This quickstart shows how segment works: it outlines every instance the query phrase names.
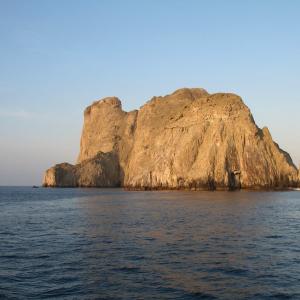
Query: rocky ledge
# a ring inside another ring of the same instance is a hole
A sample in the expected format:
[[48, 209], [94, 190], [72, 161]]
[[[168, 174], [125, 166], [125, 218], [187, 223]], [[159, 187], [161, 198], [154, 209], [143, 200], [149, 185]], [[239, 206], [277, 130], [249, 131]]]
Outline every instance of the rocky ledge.
[[239, 96], [229, 93], [208, 94], [204, 89], [189, 89], [185, 88], [163, 97], [154, 97], [137, 111], [127, 112], [122, 110], [121, 101], [115, 97], [110, 97], [95, 102], [85, 109], [79, 156], [76, 165], [64, 163], [56, 165], [46, 171], [43, 183], [45, 187], [116, 187], [120, 186], [130, 189], [190, 189], [194, 190], [237, 189], [281, 189], [298, 186], [299, 178], [298, 172], [289, 154], [281, 149], [273, 140], [267, 127], [260, 129], [255, 123], [250, 111]]

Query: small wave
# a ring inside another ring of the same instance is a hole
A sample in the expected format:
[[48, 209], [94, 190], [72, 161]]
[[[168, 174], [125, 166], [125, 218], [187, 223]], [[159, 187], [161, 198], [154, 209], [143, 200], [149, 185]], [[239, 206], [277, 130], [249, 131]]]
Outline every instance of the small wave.
[[298, 294], [292, 293], [285, 293], [279, 292], [281, 293], [276, 293], [265, 295], [267, 294], [255, 294], [253, 295], [255, 299], [275, 299], [279, 300], [292, 299], [299, 299], [300, 295], [298, 292]]
[[231, 275], [238, 276], [242, 276], [247, 275], [249, 271], [247, 269], [237, 268], [213, 268], [207, 271], [212, 272], [218, 272]]
[[144, 240], [151, 241], [157, 240], [153, 237], [145, 237]]
[[5, 255], [2, 255], [1, 258], [4, 259], [23, 259], [27, 258], [27, 257], [15, 254], [9, 254]]
[[[271, 294], [270, 299], [296, 299], [297, 297], [297, 295], [284, 293], [277, 293], [272, 295]], [[299, 297], [299, 294], [298, 295]]]
[[73, 295], [79, 296], [84, 293], [82, 293], [82, 289], [80, 285], [78, 285], [71, 287], [67, 288], [63, 287], [52, 289], [40, 294], [40, 299], [42, 299], [57, 298], [58, 296], [61, 298], [65, 297], [69, 297]]
[[135, 261], [143, 260], [147, 258], [144, 256], [132, 255], [128, 257], [130, 258], [128, 259]]
[[199, 292], [193, 292], [189, 294], [191, 295], [189, 295], [191, 299], [198, 299], [211, 300], [218, 299], [217, 297], [208, 293], [201, 292], [197, 291]]
[[141, 271], [139, 267], [122, 267], [118, 268], [114, 268], [113, 271], [121, 272], [132, 273], [137, 273]]
[[281, 235], [269, 235], [264, 238], [272, 239], [276, 239], [283, 238], [283, 236]]
[[270, 279], [277, 278], [277, 276], [273, 274], [269, 273], [271, 274], [260, 274], [255, 276], [256, 279]]
[[110, 244], [114, 242], [110, 240], [109, 240], [103, 240], [102, 243], [105, 244]]
[[18, 235], [16, 233], [8, 231], [2, 231], [1, 233], [0, 231], [0, 235], [11, 236], [13, 236]]

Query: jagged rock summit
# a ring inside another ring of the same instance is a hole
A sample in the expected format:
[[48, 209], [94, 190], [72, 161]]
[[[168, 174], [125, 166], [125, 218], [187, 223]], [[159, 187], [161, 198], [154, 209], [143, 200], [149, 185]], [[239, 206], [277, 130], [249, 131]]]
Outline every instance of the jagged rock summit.
[[154, 97], [138, 110], [127, 112], [122, 110], [121, 101], [115, 97], [109, 97], [95, 102], [84, 110], [84, 122], [80, 146], [80, 151], [77, 164], [73, 165], [65, 163], [56, 165], [46, 171], [43, 184], [52, 187], [73, 187], [77, 186], [100, 187], [115, 187], [120, 186], [130, 189], [209, 189], [249, 189], [266, 188], [270, 189], [294, 187], [298, 185], [298, 171], [288, 153], [284, 152], [273, 140], [267, 128], [259, 129], [255, 123], [250, 111], [239, 96], [229, 93], [210, 94], [203, 89], [197, 88], [190, 89], [185, 88], [163, 97]]

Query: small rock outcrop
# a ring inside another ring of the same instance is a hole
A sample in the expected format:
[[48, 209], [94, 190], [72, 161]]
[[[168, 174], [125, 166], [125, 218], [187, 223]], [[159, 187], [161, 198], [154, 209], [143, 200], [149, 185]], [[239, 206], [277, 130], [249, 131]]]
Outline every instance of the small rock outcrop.
[[244, 188], [251, 189], [272, 189], [294, 187], [298, 184], [298, 171], [288, 153], [284, 151], [273, 141], [269, 131], [265, 126], [262, 130], [256, 125], [250, 111], [238, 95], [227, 93], [208, 94], [204, 89], [189, 89], [185, 88], [163, 97], [154, 97], [137, 111], [127, 112], [122, 110], [121, 101], [117, 98], [111, 97], [95, 102], [85, 110], [78, 162], [75, 166], [65, 163], [57, 165], [47, 170], [44, 179], [44, 186], [82, 186], [105, 187], [121, 186], [130, 189], [191, 189], [195, 190], [236, 189]]
[[120, 176], [120, 167], [115, 153], [109, 152], [108, 153], [98, 152], [93, 158], [85, 160], [75, 166], [67, 163], [58, 164], [46, 171], [43, 185], [47, 187], [117, 187], [121, 185]]

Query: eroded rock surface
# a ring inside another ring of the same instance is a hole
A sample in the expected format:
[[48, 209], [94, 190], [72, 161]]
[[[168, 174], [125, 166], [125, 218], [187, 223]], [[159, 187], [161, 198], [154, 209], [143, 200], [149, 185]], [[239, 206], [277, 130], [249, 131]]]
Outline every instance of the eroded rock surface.
[[250, 111], [238, 95], [227, 93], [208, 94], [204, 89], [181, 89], [164, 97], [155, 97], [142, 106], [139, 111], [126, 112], [122, 110], [119, 98], [111, 97], [95, 102], [85, 110], [80, 152], [77, 165], [61, 164], [47, 170], [44, 180], [44, 186], [122, 186], [133, 189], [214, 189], [265, 188], [283, 188], [296, 186], [298, 181], [298, 172], [288, 153], [284, 152], [273, 140], [267, 127], [260, 129], [256, 125]]

